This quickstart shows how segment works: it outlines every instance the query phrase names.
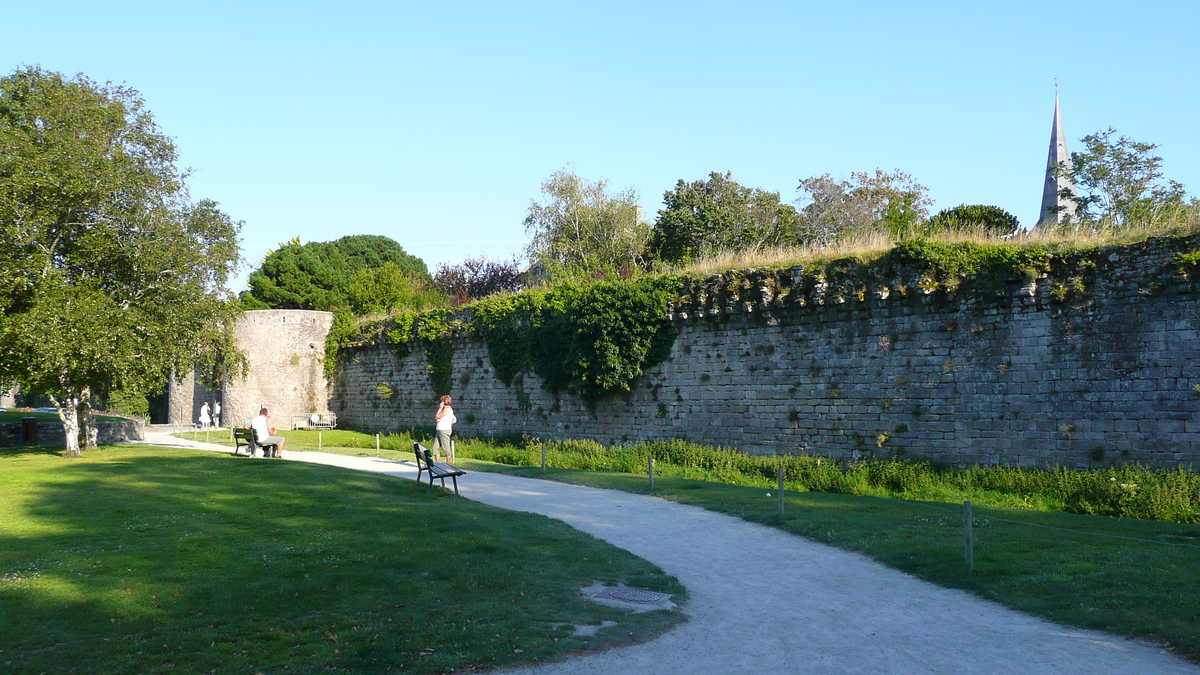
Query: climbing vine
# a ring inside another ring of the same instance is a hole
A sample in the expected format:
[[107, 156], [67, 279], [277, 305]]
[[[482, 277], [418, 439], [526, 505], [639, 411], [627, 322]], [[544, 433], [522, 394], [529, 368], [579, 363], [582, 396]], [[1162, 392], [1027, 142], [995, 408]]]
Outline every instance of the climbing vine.
[[436, 397], [450, 392], [453, 375], [453, 347], [449, 339], [461, 324], [448, 309], [436, 309], [419, 313], [409, 312], [400, 313], [391, 319], [389, 328], [384, 331], [389, 348], [398, 362], [409, 356], [414, 339], [420, 344], [424, 353], [430, 382]]
[[[402, 313], [382, 321], [357, 325], [349, 315], [338, 315], [328, 337], [326, 371], [331, 377], [339, 349], [374, 343], [382, 336], [397, 361], [407, 358], [417, 342], [423, 351], [432, 389], [437, 395], [448, 393], [452, 385], [453, 336], [473, 332], [484, 340], [496, 378], [511, 387], [523, 373], [535, 373], [549, 391], [573, 390], [590, 403], [609, 393], [628, 391], [645, 370], [669, 357], [676, 334], [670, 318], [672, 306], [697, 309], [700, 316], [721, 316], [735, 310], [762, 316], [776, 308], [866, 299], [868, 294], [905, 294], [918, 288], [929, 294], [937, 290], [951, 295], [969, 289], [996, 298], [1016, 279], [1036, 279], [1052, 273], [1066, 281], [1051, 289], [1058, 301], [1085, 293], [1084, 276], [1098, 272], [1112, 261], [1113, 247], [1087, 244], [1026, 242], [947, 242], [910, 238], [888, 251], [862, 257], [816, 260], [782, 267], [735, 271], [700, 279], [670, 276], [564, 283], [509, 295], [489, 297], [459, 308]], [[1189, 246], [1174, 258], [1185, 274], [1194, 273], [1200, 262], [1193, 238], [1176, 240], [1175, 246]]]
[[680, 284], [676, 277], [661, 277], [635, 280], [564, 284], [547, 291], [533, 291], [511, 296], [484, 299], [474, 305], [472, 327], [480, 333], [488, 346], [489, 358], [499, 379], [510, 386], [518, 374], [532, 369], [552, 392], [574, 386], [586, 400], [593, 401], [606, 393], [629, 390], [634, 380], [647, 368], [664, 360], [669, 354], [676, 333], [668, 318], [668, 307]]

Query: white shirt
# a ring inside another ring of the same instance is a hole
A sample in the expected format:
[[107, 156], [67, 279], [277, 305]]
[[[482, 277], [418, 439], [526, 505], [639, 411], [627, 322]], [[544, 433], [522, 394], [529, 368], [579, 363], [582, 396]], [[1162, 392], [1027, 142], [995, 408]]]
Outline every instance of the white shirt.
[[452, 408], [446, 407], [446, 413], [441, 418], [436, 420], [435, 430], [440, 431], [451, 431], [454, 423], [456, 423], [456, 418], [453, 412]]
[[268, 424], [268, 417], [263, 415], [259, 415], [252, 420], [251, 427], [254, 432], [256, 443], [260, 443], [271, 436]]

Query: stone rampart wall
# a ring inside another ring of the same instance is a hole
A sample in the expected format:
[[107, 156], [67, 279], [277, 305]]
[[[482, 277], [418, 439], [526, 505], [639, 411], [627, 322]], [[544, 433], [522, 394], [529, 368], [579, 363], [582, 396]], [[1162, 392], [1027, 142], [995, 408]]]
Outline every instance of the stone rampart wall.
[[[570, 392], [551, 394], [529, 373], [507, 387], [495, 378], [484, 341], [471, 333], [454, 338], [453, 383], [459, 433], [466, 435], [526, 434], [546, 438], [591, 438], [608, 443], [676, 437], [758, 453], [816, 453], [844, 458], [901, 455], [958, 463], [1088, 466], [1135, 461], [1157, 466], [1200, 465], [1200, 319], [1197, 288], [1174, 259], [1175, 251], [1196, 242], [1158, 241], [1106, 250], [1096, 265], [1057, 275], [1038, 273], [951, 292], [924, 289], [921, 279], [895, 279], [842, 287], [821, 283], [788, 287], [770, 275], [719, 277], [691, 286], [671, 313], [679, 332], [668, 361], [646, 371], [630, 392], [603, 399], [592, 408]], [[332, 405], [342, 425], [373, 432], [432, 423], [435, 401], [420, 347], [398, 364], [384, 343], [344, 350]]]

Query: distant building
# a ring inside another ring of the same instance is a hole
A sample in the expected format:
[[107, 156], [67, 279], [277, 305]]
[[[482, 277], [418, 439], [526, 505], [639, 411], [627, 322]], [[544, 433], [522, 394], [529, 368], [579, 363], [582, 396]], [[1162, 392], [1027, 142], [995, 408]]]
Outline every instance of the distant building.
[[1071, 196], [1077, 195], [1075, 183], [1067, 173], [1056, 171], [1057, 167], [1061, 164], [1069, 170], [1072, 165], [1060, 113], [1058, 98], [1056, 93], [1053, 121], [1040, 211], [1037, 226], [1051, 226], [1076, 220], [1076, 204], [1074, 200], [1064, 196], [1064, 190]]

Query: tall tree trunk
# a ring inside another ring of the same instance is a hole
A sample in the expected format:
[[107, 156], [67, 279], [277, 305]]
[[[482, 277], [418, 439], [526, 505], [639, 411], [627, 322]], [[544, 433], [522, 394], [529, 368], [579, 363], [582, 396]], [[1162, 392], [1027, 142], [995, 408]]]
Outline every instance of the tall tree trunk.
[[80, 421], [80, 440], [83, 449], [95, 449], [98, 445], [98, 432], [91, 404], [91, 387], [84, 387], [81, 392], [77, 408], [77, 414]]
[[81, 457], [81, 450], [79, 442], [79, 433], [80, 429], [75, 397], [71, 396], [68, 389], [66, 399], [62, 403], [52, 395], [48, 397], [55, 406], [63, 426], [66, 445], [65, 457]]

